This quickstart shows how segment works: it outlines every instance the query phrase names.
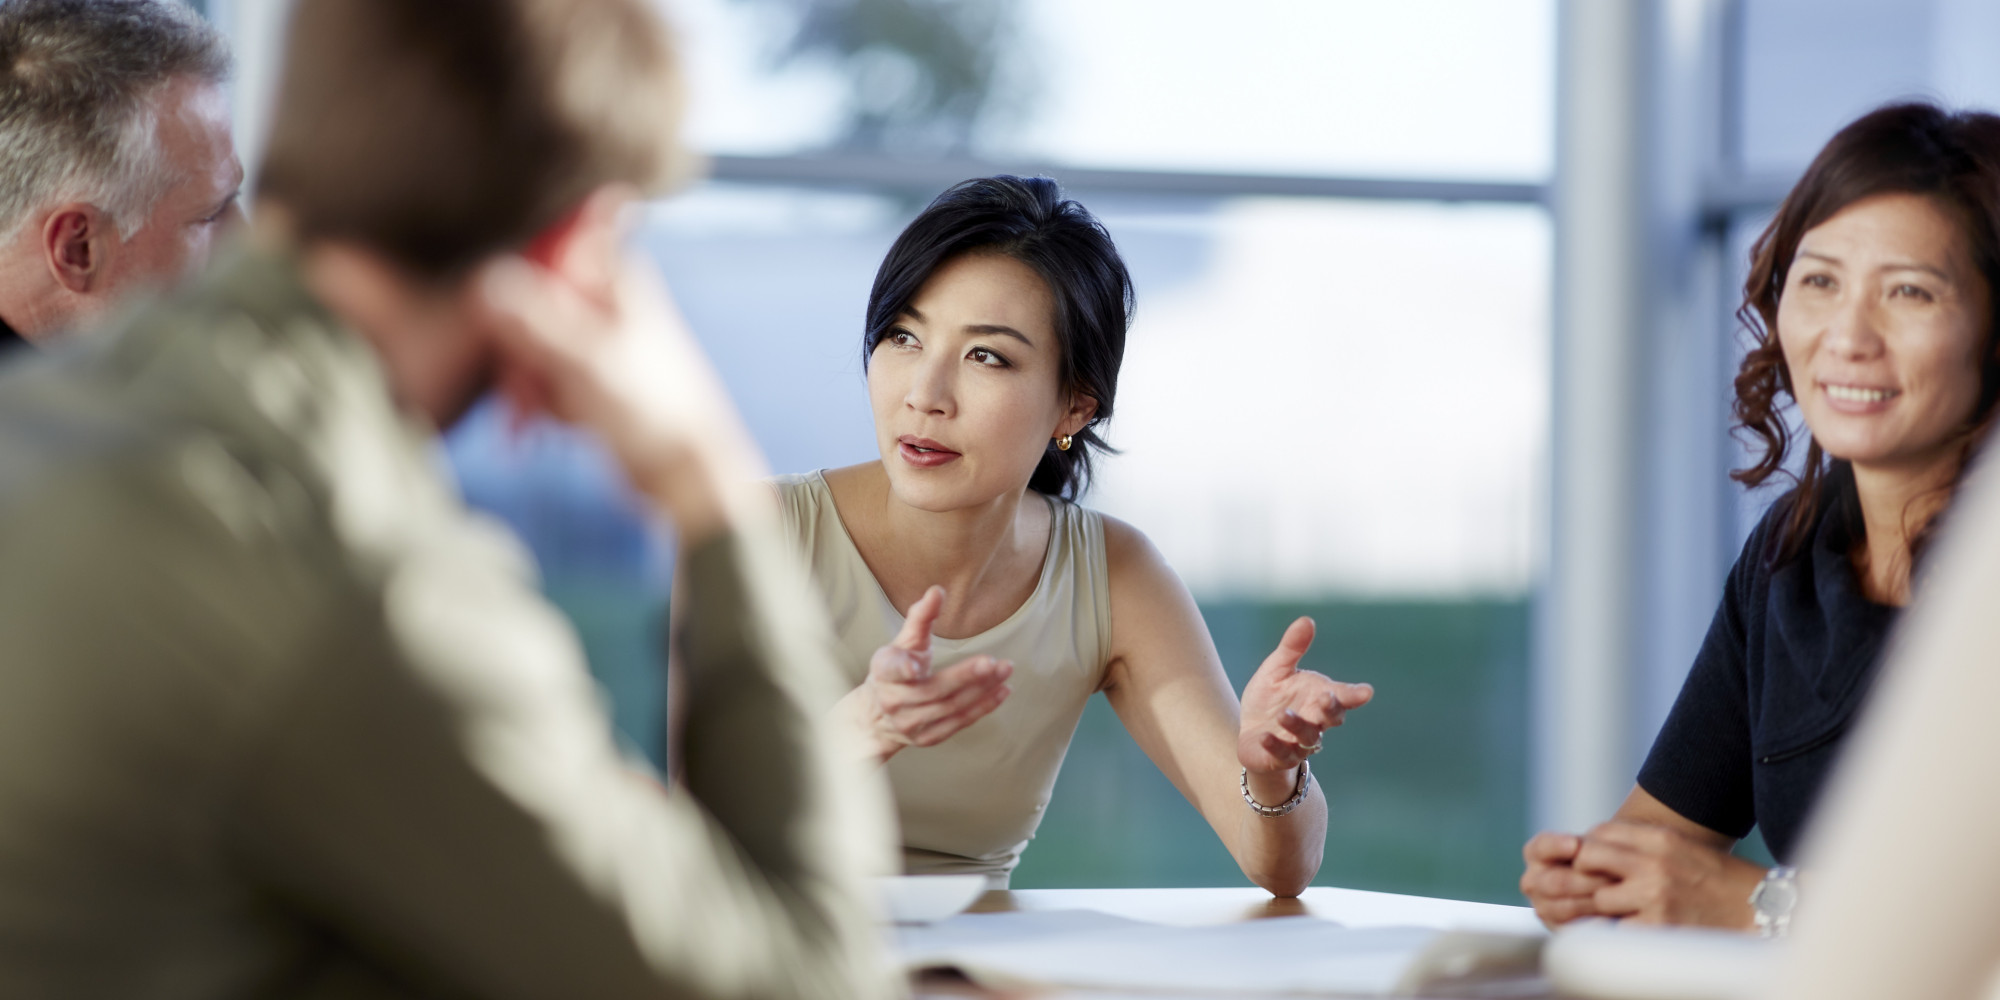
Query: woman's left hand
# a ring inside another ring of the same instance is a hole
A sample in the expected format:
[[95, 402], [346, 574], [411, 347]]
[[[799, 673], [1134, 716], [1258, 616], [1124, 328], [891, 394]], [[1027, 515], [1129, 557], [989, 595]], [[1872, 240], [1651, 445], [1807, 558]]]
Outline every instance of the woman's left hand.
[[1316, 627], [1310, 618], [1300, 617], [1289, 626], [1275, 651], [1264, 661], [1243, 690], [1238, 750], [1239, 763], [1252, 774], [1290, 771], [1319, 748], [1322, 731], [1342, 724], [1346, 711], [1366, 705], [1373, 695], [1372, 685], [1340, 683], [1318, 672], [1300, 670], [1298, 665], [1312, 643]]

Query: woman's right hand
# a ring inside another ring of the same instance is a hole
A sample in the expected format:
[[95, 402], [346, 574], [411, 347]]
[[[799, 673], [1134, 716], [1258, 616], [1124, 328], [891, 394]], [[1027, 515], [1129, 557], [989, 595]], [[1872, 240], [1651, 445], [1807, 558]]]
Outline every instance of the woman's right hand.
[[1012, 693], [1007, 684], [1013, 664], [984, 655], [972, 657], [939, 671], [931, 671], [931, 627], [941, 610], [945, 591], [934, 585], [909, 608], [903, 628], [894, 640], [874, 653], [866, 680], [840, 701], [835, 711], [860, 731], [873, 758], [883, 763], [906, 746], [931, 746], [940, 743], [997, 708]]

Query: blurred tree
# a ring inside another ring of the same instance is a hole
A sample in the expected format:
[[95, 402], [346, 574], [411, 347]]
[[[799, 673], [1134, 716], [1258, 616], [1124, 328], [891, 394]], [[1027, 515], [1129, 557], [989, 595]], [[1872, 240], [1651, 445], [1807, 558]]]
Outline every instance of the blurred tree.
[[841, 69], [848, 86], [847, 122], [835, 144], [838, 148], [963, 153], [981, 127], [1023, 99], [1021, 75], [1002, 73], [1018, 23], [1018, 0], [738, 0], [784, 11], [792, 20], [791, 34], [774, 55], [779, 66], [806, 59], [829, 59]]

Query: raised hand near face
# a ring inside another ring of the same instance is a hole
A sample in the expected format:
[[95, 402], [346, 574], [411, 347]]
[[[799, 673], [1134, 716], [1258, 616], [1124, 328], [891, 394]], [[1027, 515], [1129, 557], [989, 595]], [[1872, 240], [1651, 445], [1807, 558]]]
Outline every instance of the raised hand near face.
[[908, 609], [903, 628], [891, 643], [878, 649], [872, 658], [867, 679], [840, 701], [836, 711], [862, 731], [869, 753], [879, 762], [885, 762], [904, 747], [937, 745], [997, 708], [1012, 693], [1006, 682], [1012, 673], [1012, 664], [982, 654], [934, 672], [931, 668], [931, 629], [942, 608], [946, 592], [934, 585]]
[[756, 481], [766, 474], [761, 457], [714, 372], [655, 271], [621, 246], [631, 198], [609, 189], [590, 196], [579, 211], [556, 267], [513, 256], [487, 264], [472, 288], [486, 320], [497, 384], [519, 416], [547, 416], [592, 432], [618, 462], [632, 486], [664, 506], [683, 533], [701, 534], [728, 521], [737, 508], [767, 506], [769, 490]]
[[1323, 731], [1342, 724], [1347, 711], [1366, 705], [1373, 695], [1372, 685], [1340, 683], [1320, 673], [1298, 669], [1312, 642], [1316, 628], [1310, 618], [1300, 617], [1289, 626], [1275, 651], [1266, 658], [1244, 689], [1238, 747], [1239, 763], [1253, 775], [1292, 769], [1319, 749]]

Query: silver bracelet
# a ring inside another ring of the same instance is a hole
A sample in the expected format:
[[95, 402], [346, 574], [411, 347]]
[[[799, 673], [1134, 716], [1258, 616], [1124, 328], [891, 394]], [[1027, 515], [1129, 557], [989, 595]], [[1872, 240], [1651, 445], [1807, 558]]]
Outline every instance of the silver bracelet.
[[1240, 783], [1243, 798], [1250, 807], [1261, 816], [1273, 818], [1283, 816], [1294, 810], [1305, 798], [1308, 792], [1310, 780], [1309, 765], [1303, 759], [1298, 766], [1299, 770], [1296, 787], [1291, 797], [1278, 806], [1267, 806], [1260, 803], [1253, 797], [1248, 786], [1247, 767], [1241, 769]]

